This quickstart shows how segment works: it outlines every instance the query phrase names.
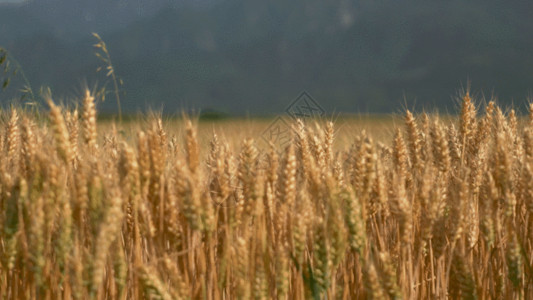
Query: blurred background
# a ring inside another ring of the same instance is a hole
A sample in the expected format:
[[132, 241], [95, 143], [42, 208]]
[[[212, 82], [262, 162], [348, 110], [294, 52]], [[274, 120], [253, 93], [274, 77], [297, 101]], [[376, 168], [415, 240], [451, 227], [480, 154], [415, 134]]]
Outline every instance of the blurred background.
[[[66, 102], [80, 94], [84, 85], [113, 88], [104, 71], [96, 73], [96, 69], [104, 64], [95, 56], [94, 44], [98, 42], [90, 33], [97, 32], [107, 44], [116, 74], [125, 83], [120, 87], [122, 108], [125, 113], [134, 113], [150, 107], [172, 114], [182, 110], [201, 110], [232, 115], [273, 115], [282, 112], [304, 89], [329, 113], [389, 113], [408, 109], [453, 112], [458, 108], [455, 98], [470, 80], [472, 89], [480, 97], [497, 96], [499, 103], [525, 109], [533, 81], [533, 5], [532, 1], [460, 0], [290, 0], [36, 0], [32, 1], [0, 0], [0, 44], [19, 65], [27, 80], [18, 72], [8, 87], [0, 95], [3, 104], [20, 96], [20, 89], [27, 81], [35, 92], [42, 86], [49, 86], [55, 96]], [[111, 93], [105, 102], [99, 104], [99, 110], [109, 114], [116, 111], [116, 103]]]

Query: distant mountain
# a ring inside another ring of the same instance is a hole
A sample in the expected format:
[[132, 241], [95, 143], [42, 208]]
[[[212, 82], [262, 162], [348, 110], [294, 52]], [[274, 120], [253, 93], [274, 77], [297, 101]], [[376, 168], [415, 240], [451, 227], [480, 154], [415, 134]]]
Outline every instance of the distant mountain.
[[[524, 2], [510, 2], [504, 6], [497, 0], [450, 1], [394, 0], [377, 1], [317, 0], [221, 0], [215, 1], [127, 0], [40, 0], [21, 6], [6, 6], [0, 9], [0, 45], [9, 49], [22, 65], [33, 85], [49, 84], [58, 95], [72, 95], [83, 81], [104, 83], [105, 77], [94, 72], [99, 63], [94, 56], [92, 45], [95, 41], [90, 32], [99, 32], [107, 43], [118, 75], [123, 78], [125, 95], [122, 99], [126, 110], [134, 111], [149, 106], [164, 107], [169, 113], [184, 108], [207, 108], [240, 114], [246, 113], [281, 113], [302, 90], [307, 90], [328, 111], [375, 112], [397, 111], [406, 105], [410, 107], [452, 109], [457, 105], [451, 98], [468, 79], [472, 80], [474, 90], [483, 90], [489, 95], [493, 91], [508, 103], [521, 103], [530, 91], [533, 76], [531, 72], [533, 43], [529, 36], [533, 29], [532, 6]], [[102, 108], [111, 112], [114, 108], [114, 101], [106, 101]]]

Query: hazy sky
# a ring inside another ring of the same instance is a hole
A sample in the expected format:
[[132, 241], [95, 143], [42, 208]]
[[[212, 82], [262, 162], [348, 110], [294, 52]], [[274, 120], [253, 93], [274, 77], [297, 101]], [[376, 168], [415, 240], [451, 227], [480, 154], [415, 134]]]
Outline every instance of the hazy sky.
[[[137, 108], [164, 106], [166, 111], [178, 111], [185, 107], [217, 110], [234, 114], [254, 113], [263, 114], [283, 112], [295, 97], [305, 90], [328, 111], [387, 112], [396, 111], [402, 107], [456, 109], [455, 95], [470, 79], [473, 91], [490, 95], [493, 91], [501, 103], [517, 103], [531, 95], [533, 79], [532, 67], [533, 33], [533, 7], [529, 2], [513, 1], [503, 7], [500, 0], [434, 0], [328, 1], [284, 0], [0, 0], [0, 47], [5, 48], [19, 63], [32, 87], [49, 86], [59, 97], [75, 95], [80, 83], [107, 85], [105, 73], [94, 71], [103, 64], [94, 54], [95, 39], [90, 32], [98, 32], [108, 46], [117, 75], [124, 80], [122, 103], [124, 108], [134, 112]], [[21, 76], [15, 76], [6, 92], [0, 91], [0, 108], [3, 98], [18, 97], [20, 88], [27, 84]], [[107, 101], [100, 106], [101, 111], [113, 112], [114, 101]], [[4, 75], [0, 69], [0, 84]]]

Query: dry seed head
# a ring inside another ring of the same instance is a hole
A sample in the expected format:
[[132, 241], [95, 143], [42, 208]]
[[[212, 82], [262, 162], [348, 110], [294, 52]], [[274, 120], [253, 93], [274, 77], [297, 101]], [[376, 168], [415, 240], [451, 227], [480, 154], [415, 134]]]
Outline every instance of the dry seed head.
[[393, 145], [393, 162], [396, 172], [403, 178], [405, 178], [407, 174], [408, 160], [407, 152], [403, 137], [400, 130], [398, 128], [395, 135]]
[[155, 130], [159, 138], [159, 141], [162, 148], [165, 153], [167, 149], [168, 143], [167, 133], [165, 131], [163, 126], [163, 122], [161, 118], [157, 118], [155, 125]]
[[[290, 144], [286, 149], [286, 153], [289, 147], [295, 147], [290, 145], [296, 144], [298, 152], [297, 155], [297, 159], [301, 162], [303, 167], [303, 171], [306, 175], [308, 177], [308, 181], [311, 183], [311, 187], [317, 189], [317, 185], [320, 180], [319, 179], [320, 175], [319, 170], [316, 165], [317, 163], [311, 145], [310, 146], [311, 135], [308, 128], [306, 128], [302, 120], [298, 120], [296, 126], [295, 130], [296, 134], [296, 142]], [[288, 159], [286, 155], [285, 160]]]
[[370, 178], [368, 180], [364, 177], [367, 175], [367, 160], [369, 157], [368, 145], [369, 146], [366, 133], [367, 132], [363, 131], [360, 136], [358, 136], [355, 143], [352, 148], [351, 155], [352, 166], [351, 169], [351, 182], [354, 187], [355, 192], [357, 197], [361, 198], [364, 204], [366, 205], [368, 191], [367, 191]]
[[72, 163], [74, 156], [70, 142], [69, 134], [63, 117], [60, 108], [53, 103], [51, 99], [48, 99], [47, 101], [50, 108], [50, 114], [51, 124], [53, 128], [54, 133], [54, 137], [58, 153], [63, 160], [67, 163]]
[[325, 155], [326, 159], [326, 165], [329, 166], [333, 160], [333, 151], [334, 131], [334, 126], [333, 122], [329, 121], [331, 122], [327, 122], [325, 133], [324, 146]]
[[341, 221], [343, 220], [337, 217], [342, 214], [342, 209], [339, 207], [334, 208], [336, 209], [331, 208], [330, 216], [328, 216], [328, 235], [330, 238], [330, 261], [332, 270], [335, 270], [341, 263], [345, 256], [347, 244], [347, 239], [346, 241], [347, 233], [344, 223]]
[[[179, 249], [179, 248], [183, 247], [183, 228], [180, 222], [180, 207], [181, 205], [180, 200], [177, 195], [176, 190], [172, 188], [167, 188], [169, 189], [165, 192], [164, 219], [163, 218], [164, 225], [164, 230], [169, 233], [168, 239], [170, 243]], [[174, 187], [175, 183], [173, 178], [170, 178], [168, 184]]]
[[71, 262], [70, 264], [71, 270], [69, 277], [72, 278], [70, 282], [72, 291], [72, 295], [74, 299], [83, 299], [85, 287], [83, 275], [84, 269], [84, 261], [83, 256], [81, 253], [81, 245], [78, 238], [75, 235], [73, 243], [73, 253], [70, 258]]
[[127, 197], [126, 210], [126, 219], [129, 231], [131, 234], [134, 230], [135, 215], [138, 210], [138, 197], [140, 194], [140, 187], [139, 168], [135, 154], [131, 148], [124, 141], [122, 144], [122, 149], [119, 164], [119, 175], [121, 179], [121, 183], [123, 194]]
[[529, 162], [533, 161], [533, 127], [529, 128], [526, 128], [523, 133], [523, 138], [524, 152], [526, 156], [526, 160]]
[[5, 240], [4, 261], [3, 261], [10, 271], [15, 267], [15, 261], [17, 253], [17, 242], [18, 238], [23, 232], [23, 228], [19, 222], [19, 215], [21, 214], [20, 210], [24, 204], [28, 201], [28, 188], [26, 180], [21, 177], [11, 188], [7, 198], [4, 203], [5, 216], [3, 220], [3, 224], [2, 233]]
[[61, 210], [61, 218], [59, 221], [59, 236], [57, 240], [56, 253], [58, 261], [60, 268], [64, 270], [66, 267], [65, 265], [69, 262], [69, 258], [72, 246], [73, 221], [72, 214], [72, 209], [70, 201], [64, 193], [59, 194], [59, 206]]
[[201, 229], [206, 232], [212, 231], [214, 229], [215, 221], [215, 209], [212, 201], [209, 195], [208, 196], [208, 191], [204, 190], [202, 186], [193, 189], [193, 195], [196, 193], [200, 194], [196, 197], [199, 197], [198, 203], [200, 204], [201, 220]]
[[109, 204], [110, 206], [107, 211], [103, 223], [101, 224], [95, 246], [96, 246], [96, 251], [93, 262], [93, 273], [91, 285], [93, 291], [95, 292], [99, 290], [104, 278], [106, 264], [109, 248], [118, 237], [120, 232], [120, 227], [122, 224], [123, 211], [122, 213], [122, 198], [118, 195], [112, 197]]
[[432, 237], [432, 231], [433, 225], [437, 217], [440, 201], [442, 203], [440, 191], [440, 182], [438, 181], [432, 182], [432, 178], [437, 175], [437, 173], [433, 166], [426, 166], [421, 186], [417, 196], [421, 204], [422, 212], [421, 210], [420, 230], [421, 230], [419, 238], [421, 241], [420, 246], [425, 246], [426, 241]]
[[257, 173], [258, 163], [258, 151], [254, 144], [254, 139], [246, 139], [243, 144], [242, 150], [239, 157], [239, 178], [244, 186], [245, 193], [245, 197], [251, 198], [250, 192], [249, 189], [252, 188]]
[[94, 96], [92, 96], [90, 90], [86, 89], [83, 101], [82, 128], [83, 126], [83, 137], [85, 142], [91, 150], [96, 148], [97, 142], [96, 117], [95, 100]]
[[210, 183], [211, 195], [217, 204], [226, 205], [225, 202], [233, 189], [231, 180], [233, 175], [227, 173], [228, 171], [227, 157], [228, 155], [226, 145], [220, 145], [215, 133], [213, 139], [211, 142], [211, 150], [209, 155], [207, 164], [210, 171]]
[[481, 190], [480, 203], [480, 230], [486, 243], [490, 247], [492, 247], [495, 240], [495, 234], [494, 213], [494, 209], [492, 201], [493, 196], [497, 194], [496, 187], [494, 186], [494, 182], [491, 175], [489, 173], [485, 179]]
[[274, 187], [278, 179], [278, 174], [279, 156], [277, 152], [274, 144], [270, 143], [269, 146], [269, 150], [267, 156], [268, 168], [267, 177], [267, 181]]
[[517, 239], [516, 232], [512, 237], [507, 247], [506, 260], [507, 260], [508, 276], [509, 280], [512, 282], [513, 286], [517, 289], [520, 287], [523, 275], [522, 256], [520, 246]]
[[433, 152], [433, 156], [438, 167], [440, 172], [444, 175], [450, 171], [451, 167], [451, 162], [452, 164], [451, 157], [449, 151], [448, 141], [446, 138], [445, 133], [441, 125], [436, 121], [435, 121], [431, 130], [431, 137], [434, 145]]
[[321, 291], [325, 291], [329, 287], [330, 273], [330, 246], [328, 240], [328, 236], [324, 220], [317, 220], [315, 226], [314, 231], [313, 248], [314, 276]]
[[216, 172], [217, 166], [217, 160], [219, 159], [220, 155], [220, 151], [221, 146], [216, 133], [213, 133], [213, 137], [210, 143], [210, 150], [207, 161], [207, 165], [212, 172]]
[[290, 233], [292, 238], [291, 244], [292, 248], [293, 255], [299, 265], [302, 263], [304, 256], [304, 252], [306, 247], [307, 233], [307, 221], [310, 215], [310, 211], [308, 207], [309, 203], [308, 195], [304, 189], [300, 189], [298, 192], [298, 201], [296, 207], [295, 213], [295, 217], [291, 219], [292, 224]]
[[474, 152], [476, 147], [475, 143], [474, 134], [476, 131], [477, 124], [476, 119], [476, 110], [475, 106], [470, 96], [468, 91], [463, 98], [460, 121], [460, 140], [462, 152], [462, 157], [463, 159], [468, 155]]
[[255, 256], [255, 270], [253, 286], [253, 298], [257, 300], [264, 300], [269, 299], [268, 283], [267, 276], [265, 268], [261, 251], [257, 251], [257, 253]]
[[122, 150], [118, 167], [119, 167], [119, 174], [121, 177], [121, 181], [128, 184], [129, 189], [134, 189], [134, 185], [137, 185], [139, 180], [139, 167], [137, 159], [135, 154], [133, 150], [126, 142], [122, 142], [121, 146]]
[[165, 255], [163, 259], [163, 264], [169, 275], [170, 285], [171, 286], [175, 287], [177, 296], [183, 295], [184, 297], [188, 291], [188, 287], [183, 276], [178, 268], [176, 261], [171, 259], [168, 255]]
[[503, 112], [500, 107], [496, 106], [494, 113], [494, 119], [493, 134], [499, 133], [504, 131], [508, 129], [508, 124]]
[[163, 178], [163, 174], [165, 166], [166, 159], [164, 151], [160, 141], [160, 137], [158, 136], [156, 132], [150, 131], [148, 133], [148, 146], [150, 157], [150, 173], [149, 190], [148, 197], [149, 201], [153, 202], [155, 206], [160, 206], [159, 202], [161, 201], [161, 186]]
[[511, 136], [512, 138], [516, 138], [518, 135], [518, 122], [515, 110], [513, 109], [511, 109], [511, 110], [508, 117], [509, 119], [509, 124]]
[[363, 185], [363, 193], [367, 195], [371, 193], [372, 186], [376, 178], [376, 167], [377, 155], [373, 146], [372, 138], [368, 137], [363, 141], [362, 147], [364, 160], [364, 165], [363, 170], [364, 168]]
[[401, 290], [398, 285], [397, 281], [397, 277], [395, 267], [392, 262], [390, 256], [387, 252], [381, 251], [378, 256], [380, 262], [379, 266], [381, 266], [380, 271], [381, 275], [382, 283], [385, 289], [385, 291], [391, 299], [403, 299]]
[[478, 205], [477, 201], [475, 199], [471, 199], [467, 203], [466, 207], [467, 207], [465, 222], [465, 226], [467, 238], [468, 245], [470, 249], [474, 247], [477, 244], [479, 236], [479, 226], [480, 228]]
[[448, 128], [447, 135], [448, 135], [448, 139], [449, 151], [452, 164], [453, 165], [458, 165], [460, 164], [461, 156], [461, 150], [456, 128], [452, 123]]
[[196, 130], [191, 121], [188, 118], [186, 121], [186, 136], [185, 140], [187, 160], [188, 166], [190, 170], [194, 175], [199, 165], [199, 151], [197, 139], [197, 134]]
[[116, 247], [114, 254], [113, 261], [113, 267], [114, 279], [118, 288], [118, 292], [119, 298], [122, 296], [127, 285], [127, 279], [128, 281], [127, 275], [128, 269], [126, 258], [124, 254], [124, 250], [120, 243], [115, 243]]
[[289, 289], [290, 278], [289, 259], [284, 247], [278, 247], [274, 258], [275, 260], [275, 270], [276, 278], [275, 276], [276, 293], [277, 299], [286, 299], [288, 295]]
[[453, 255], [453, 259], [451, 263], [450, 282], [450, 296], [454, 299], [477, 299], [476, 290], [475, 280], [471, 270], [471, 266], [469, 266], [464, 254], [459, 254], [457, 249]]
[[7, 158], [11, 163], [13, 167], [18, 167], [19, 148], [20, 138], [20, 134], [18, 122], [19, 118], [17, 111], [15, 108], [11, 109], [11, 115], [7, 127], [5, 141], [6, 139], [6, 146]]
[[420, 155], [422, 160], [426, 162], [430, 161], [431, 151], [432, 146], [430, 142], [430, 119], [427, 113], [424, 112], [421, 116], [421, 120], [420, 137], [421, 145], [420, 147], [421, 151]]
[[147, 191], [148, 184], [150, 176], [150, 158], [147, 139], [146, 134], [142, 131], [137, 133], [138, 139], [137, 149], [138, 155], [138, 163], [139, 167], [142, 192], [145, 193], [144, 189]]
[[396, 176], [393, 180], [394, 183], [393, 188], [393, 211], [399, 221], [400, 225], [400, 231], [402, 243], [409, 246], [412, 241], [413, 221], [413, 208], [411, 204], [407, 198], [405, 186], [403, 183], [404, 181], [400, 176]]
[[368, 294], [368, 299], [386, 299], [386, 295], [381, 284], [381, 279], [378, 274], [375, 266], [372, 260], [365, 260], [364, 264], [363, 277], [365, 289]]
[[405, 118], [408, 140], [409, 148], [409, 152], [412, 165], [415, 169], [421, 169], [422, 164], [420, 160], [421, 144], [420, 136], [421, 134], [418, 129], [416, 122], [416, 120], [411, 112], [407, 109]]
[[322, 146], [322, 142], [317, 135], [313, 135], [310, 139], [310, 143], [309, 143], [314, 154], [315, 161], [317, 162], [317, 166], [319, 167], [319, 170], [325, 170], [326, 168], [326, 157], [325, 152]]
[[218, 179], [221, 183], [220, 186], [222, 193], [223, 199], [227, 198], [236, 186], [235, 182], [236, 178], [236, 165], [234, 157], [230, 154], [228, 148], [229, 147], [226, 143], [222, 148], [220, 157], [217, 161], [218, 169]]
[[[499, 186], [505, 196], [511, 195], [514, 188], [513, 182], [514, 184], [513, 159], [511, 147], [512, 143], [504, 132], [500, 132], [495, 136], [494, 157], [492, 158], [494, 177], [497, 186]], [[511, 214], [514, 209], [515, 202], [507, 201], [506, 213]], [[511, 198], [506, 200], [512, 200]]]
[[233, 256], [236, 261], [237, 288], [237, 296], [241, 299], [248, 299], [250, 294], [249, 273], [249, 260], [250, 260], [248, 248], [248, 243], [246, 239], [242, 237], [237, 237], [236, 243], [233, 248], [234, 253]]
[[21, 150], [23, 156], [25, 172], [28, 177], [32, 172], [33, 167], [34, 169], [35, 159], [34, 159], [36, 152], [36, 148], [38, 144], [37, 138], [35, 135], [35, 124], [28, 118], [24, 117], [22, 120], [22, 135], [21, 133], [22, 141]]
[[164, 282], [158, 277], [156, 272], [151, 268], [146, 267], [142, 266], [139, 270], [140, 277], [145, 295], [147, 299], [152, 299], [171, 300], [176, 298], [168, 290]]
[[342, 155], [341, 153], [337, 153], [333, 168], [333, 175], [339, 186], [341, 186], [345, 184], [345, 179], [344, 170], [342, 164]]
[[490, 135], [492, 131], [492, 129], [494, 118], [495, 105], [493, 101], [490, 101], [486, 109], [486, 112], [484, 118], [480, 120], [479, 124], [477, 127], [477, 132], [475, 138], [475, 143], [478, 144], [484, 143], [489, 136], [490, 138]]
[[522, 193], [526, 207], [531, 217], [532, 215], [533, 217], [533, 162], [526, 162], [526, 163], [523, 170], [522, 181], [522, 186], [523, 190]]
[[43, 279], [42, 274], [46, 261], [45, 252], [45, 218], [44, 201], [43, 196], [38, 196], [30, 207], [31, 215], [33, 221], [29, 229], [29, 237], [32, 242], [32, 247], [30, 247], [30, 251], [31, 261], [34, 267], [34, 273], [36, 284], [38, 285], [42, 284]]
[[460, 118], [461, 126], [461, 138], [468, 139], [470, 133], [473, 133], [472, 128], [475, 116], [475, 108], [468, 91], [464, 96], [461, 111], [461, 120]]
[[376, 179], [373, 186], [373, 195], [375, 199], [373, 201], [377, 206], [374, 208], [376, 212], [381, 211], [386, 218], [389, 212], [388, 197], [387, 193], [388, 189], [387, 184], [387, 180], [385, 177], [385, 173], [382, 161], [378, 158], [376, 161]]
[[78, 139], [79, 125], [78, 127], [79, 121], [78, 110], [76, 109], [72, 112], [68, 111], [66, 115], [67, 129], [68, 127], [70, 145], [71, 145], [74, 158], [77, 158], [79, 154], [78, 153]]
[[294, 151], [294, 147], [292, 144], [287, 147], [285, 155], [285, 161], [284, 166], [281, 170], [283, 175], [280, 178], [280, 189], [282, 202], [290, 207], [291, 207], [295, 200], [296, 196], [296, 159]]
[[450, 194], [449, 213], [448, 234], [450, 242], [456, 241], [461, 235], [464, 231], [465, 227], [465, 218], [468, 207], [469, 197], [469, 187], [467, 183], [463, 179], [455, 178], [451, 180]]
[[192, 229], [201, 229], [201, 205], [197, 188], [190, 172], [184, 161], [180, 158], [177, 158], [174, 167], [175, 171], [175, 179], [177, 194], [182, 200], [183, 212]]
[[362, 206], [359, 200], [355, 196], [354, 192], [350, 189], [345, 186], [341, 188], [341, 192], [339, 195], [340, 199], [344, 202], [345, 222], [348, 230], [349, 236], [349, 243], [352, 251], [362, 253], [363, 250], [366, 244], [366, 230], [365, 219], [362, 212]]

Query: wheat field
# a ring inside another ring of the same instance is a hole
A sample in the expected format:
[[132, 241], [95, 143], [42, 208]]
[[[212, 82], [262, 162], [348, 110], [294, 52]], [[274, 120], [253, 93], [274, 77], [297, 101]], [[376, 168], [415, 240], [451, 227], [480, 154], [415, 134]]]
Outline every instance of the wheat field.
[[[121, 135], [114, 124], [98, 129], [94, 98], [89, 91], [80, 100], [80, 110], [67, 110], [48, 99], [48, 118], [43, 121], [17, 108], [3, 113], [0, 144], [0, 299], [487, 299], [533, 299], [533, 105], [529, 118], [519, 118], [514, 111], [504, 112], [491, 101], [480, 111], [466, 92], [459, 117], [443, 121], [434, 115], [405, 113], [405, 119], [389, 133], [378, 138], [371, 132], [361, 130], [337, 143], [338, 131], [334, 122], [295, 121], [292, 135], [287, 147], [260, 146], [257, 135], [243, 136], [239, 125], [222, 135], [213, 127], [199, 137], [195, 120], [185, 119], [171, 136], [162, 119], [154, 117]], [[202, 141], [209, 130], [209, 141]]]

